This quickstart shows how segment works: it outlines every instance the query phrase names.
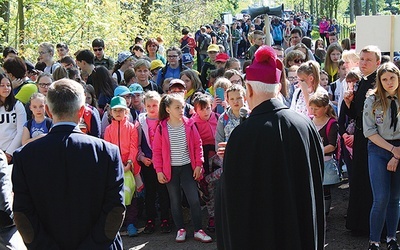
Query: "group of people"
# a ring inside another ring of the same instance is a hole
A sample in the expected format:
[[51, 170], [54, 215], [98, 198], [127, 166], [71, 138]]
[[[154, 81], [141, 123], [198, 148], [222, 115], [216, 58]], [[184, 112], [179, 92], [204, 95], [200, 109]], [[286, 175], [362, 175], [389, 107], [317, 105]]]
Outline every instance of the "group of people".
[[[347, 167], [350, 189], [346, 227], [356, 233], [370, 233], [370, 249], [379, 249], [382, 230], [386, 221], [386, 238], [389, 249], [399, 249], [395, 235], [399, 218], [400, 182], [397, 168], [400, 157], [398, 125], [399, 68], [375, 46], [367, 46], [358, 53], [338, 41], [337, 31], [328, 33], [329, 46], [325, 46], [325, 39], [317, 39], [314, 47], [299, 25], [292, 27], [289, 19], [290, 30], [287, 45], [276, 43], [272, 47], [265, 45], [265, 33], [257, 27], [245, 37], [251, 44], [246, 53], [249, 59], [243, 63], [217, 41], [227, 31], [222, 24], [217, 35], [213, 36], [210, 25], [202, 26], [198, 38], [193, 38], [187, 29], [183, 29], [179, 46], [171, 46], [164, 50], [161, 39], [135, 39], [135, 46], [119, 53], [116, 62], [106, 55], [104, 40], [94, 39], [91, 50], [83, 49], [70, 56], [67, 44], [60, 43], [55, 47], [60, 59], [54, 60], [55, 48], [49, 43], [41, 43], [38, 49], [39, 62], [36, 67], [18, 56], [18, 52], [10, 47], [3, 51], [3, 72], [0, 76], [0, 166], [3, 206], [0, 210], [4, 238], [12, 239], [3, 244], [18, 250], [23, 242], [28, 248], [109, 249], [123, 249], [119, 232], [122, 224], [129, 236], [138, 236], [139, 197], [144, 196], [146, 222], [143, 233], [152, 235], [157, 229], [157, 217], [160, 232], [169, 234], [175, 224], [177, 242], [184, 242], [187, 236], [182, 207], [190, 207], [194, 239], [206, 243], [214, 241], [205, 231], [216, 232], [219, 249], [267, 248], [323, 249], [325, 216], [330, 213], [331, 187], [340, 182], [343, 164]], [[206, 204], [208, 215], [207, 230], [203, 230], [201, 208], [202, 201]], [[196, 56], [198, 60], [198, 71], [192, 69]], [[262, 26], [262, 22], [256, 18], [254, 26]], [[11, 168], [12, 172], [13, 196], [11, 192]], [[73, 232], [72, 237], [62, 237]]]

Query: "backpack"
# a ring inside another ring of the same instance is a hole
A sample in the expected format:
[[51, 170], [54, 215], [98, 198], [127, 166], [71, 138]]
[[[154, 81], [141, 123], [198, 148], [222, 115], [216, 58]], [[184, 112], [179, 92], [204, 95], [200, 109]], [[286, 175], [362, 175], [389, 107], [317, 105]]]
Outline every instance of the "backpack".
[[190, 51], [189, 44], [188, 46], [189, 38], [190, 37], [186, 37], [186, 39], [182, 39], [180, 49], [181, 47], [182, 54], [187, 53], [191, 52]]
[[[340, 136], [338, 132], [337, 134], [337, 138], [336, 142], [337, 144], [335, 150], [333, 152], [334, 157], [337, 162], [341, 161], [340, 160], [340, 144]], [[326, 130], [326, 135], [328, 138], [329, 134], [329, 133], [333, 123], [336, 121], [334, 118], [330, 118], [327, 125]]]
[[208, 47], [211, 43], [211, 36], [207, 34], [202, 34], [201, 37], [202, 38], [200, 43], [199, 46], [199, 50], [204, 51], [205, 49], [206, 51]]
[[273, 40], [278, 41], [282, 41], [283, 39], [283, 33], [280, 25], [272, 25], [273, 29], [272, 32]]

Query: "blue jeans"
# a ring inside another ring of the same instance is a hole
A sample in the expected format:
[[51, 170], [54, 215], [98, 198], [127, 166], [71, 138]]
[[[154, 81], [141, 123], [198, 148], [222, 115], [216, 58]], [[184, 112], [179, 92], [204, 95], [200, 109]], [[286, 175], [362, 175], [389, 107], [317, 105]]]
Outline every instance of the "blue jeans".
[[[400, 198], [400, 168], [398, 167], [396, 172], [391, 172], [387, 170], [387, 164], [392, 157], [392, 154], [388, 151], [376, 145], [370, 141], [368, 141], [368, 163], [370, 179], [373, 197], [373, 203], [370, 214], [370, 240], [376, 242], [380, 242], [380, 236], [386, 220], [387, 232], [387, 236], [390, 237], [396, 238], [396, 230], [398, 225], [400, 208], [399, 204]], [[396, 146], [400, 146], [400, 142], [390, 142]]]
[[190, 205], [191, 215], [195, 231], [199, 231], [202, 227], [201, 210], [196, 182], [193, 177], [193, 171], [191, 165], [192, 164], [188, 164], [180, 167], [172, 167], [172, 173], [170, 182], [166, 184], [168, 191], [170, 199], [171, 209], [172, 216], [175, 224], [178, 230], [184, 228], [184, 225], [182, 211], [182, 202], [181, 187], [183, 190], [187, 198], [189, 205]]

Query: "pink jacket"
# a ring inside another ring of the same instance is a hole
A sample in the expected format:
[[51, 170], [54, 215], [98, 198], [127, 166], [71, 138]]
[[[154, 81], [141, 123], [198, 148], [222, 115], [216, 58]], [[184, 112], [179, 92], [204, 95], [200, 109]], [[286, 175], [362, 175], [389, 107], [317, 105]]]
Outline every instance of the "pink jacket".
[[[169, 136], [168, 132], [167, 123], [168, 119], [164, 119], [166, 120], [161, 121], [156, 130], [153, 143], [153, 158], [152, 158], [154, 167], [157, 173], [163, 172], [169, 183], [171, 177], [171, 156]], [[183, 119], [185, 127], [187, 144], [188, 144], [189, 155], [191, 162], [192, 167], [193, 171], [198, 166], [202, 167], [204, 161], [203, 154], [201, 139], [196, 127], [192, 121], [184, 117]]]
[[202, 141], [202, 145], [215, 145], [215, 141], [216, 127], [217, 127], [219, 114], [212, 112], [210, 118], [206, 121], [202, 120], [196, 112], [190, 119], [194, 122], [199, 133]]
[[107, 126], [104, 135], [104, 140], [112, 143], [118, 146], [120, 150], [121, 158], [124, 165], [127, 164], [127, 160], [132, 160], [134, 166], [133, 173], [135, 175], [140, 173], [140, 166], [137, 162], [138, 146], [138, 131], [134, 124], [130, 122], [126, 116], [122, 121], [117, 121], [113, 119], [110, 125]]

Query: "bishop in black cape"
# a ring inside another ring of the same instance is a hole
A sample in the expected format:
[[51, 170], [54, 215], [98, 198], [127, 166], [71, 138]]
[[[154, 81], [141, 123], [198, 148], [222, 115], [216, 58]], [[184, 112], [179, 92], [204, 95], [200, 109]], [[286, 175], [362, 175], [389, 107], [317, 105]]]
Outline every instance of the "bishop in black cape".
[[223, 172], [217, 192], [216, 205], [216, 224], [218, 249], [292, 249], [301, 250], [324, 249], [324, 209], [321, 171], [324, 165], [322, 145], [317, 131], [309, 118], [286, 108], [278, 99], [273, 98], [262, 103], [254, 108], [249, 117], [232, 132], [226, 147], [223, 166]]

